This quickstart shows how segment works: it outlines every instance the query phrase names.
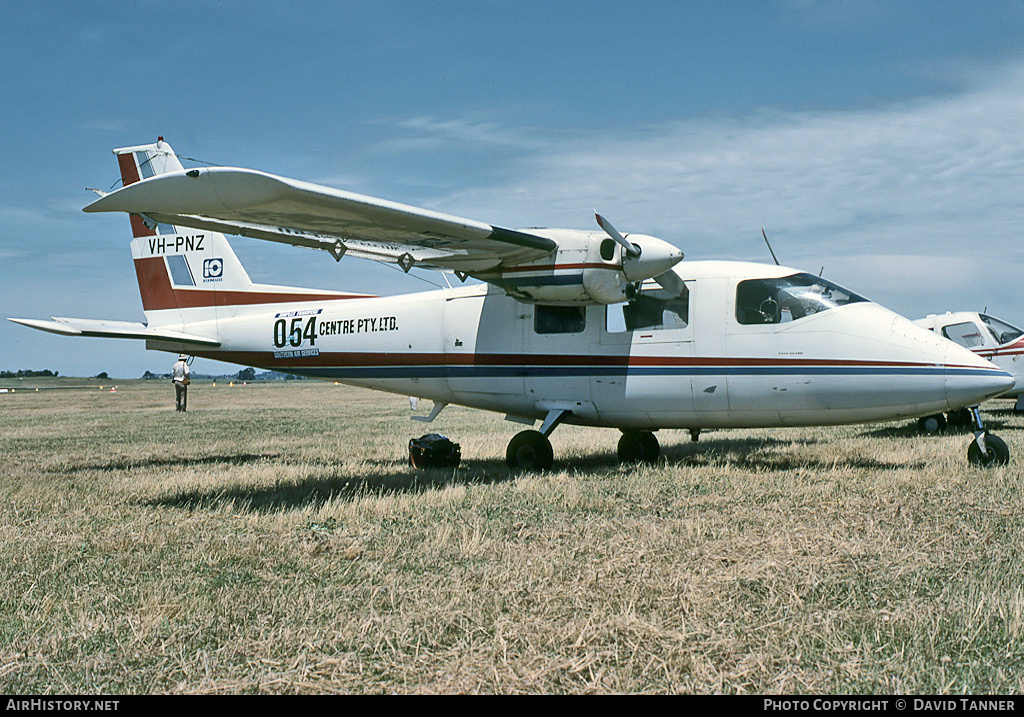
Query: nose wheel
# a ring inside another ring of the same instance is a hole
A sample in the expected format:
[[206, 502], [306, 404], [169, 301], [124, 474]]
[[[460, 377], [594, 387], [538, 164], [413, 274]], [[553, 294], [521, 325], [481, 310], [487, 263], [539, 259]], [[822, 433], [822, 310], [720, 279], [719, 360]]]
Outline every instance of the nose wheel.
[[981, 419], [978, 407], [971, 407], [970, 410], [974, 425], [975, 438], [968, 447], [968, 461], [973, 465], [981, 467], [990, 467], [1004, 465], [1009, 462], [1009, 450], [1005, 442], [999, 437], [987, 432]]

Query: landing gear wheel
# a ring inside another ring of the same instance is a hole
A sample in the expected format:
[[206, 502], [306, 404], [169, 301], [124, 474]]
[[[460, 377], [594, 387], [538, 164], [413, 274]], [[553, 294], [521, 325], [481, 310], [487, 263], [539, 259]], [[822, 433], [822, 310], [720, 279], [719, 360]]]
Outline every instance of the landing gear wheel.
[[968, 449], [968, 459], [971, 464], [980, 467], [991, 467], [1006, 464], [1009, 460], [1009, 451], [1005, 442], [997, 436], [987, 433], [984, 437], [985, 448], [983, 452], [976, 439], [972, 441]]
[[522, 471], [541, 471], [549, 469], [553, 463], [553, 451], [550, 443], [545, 435], [535, 430], [527, 430], [515, 435], [508, 445], [506, 453], [506, 463], [510, 469]]
[[657, 439], [652, 432], [626, 431], [620, 438], [617, 451], [620, 462], [627, 463], [640, 462], [651, 463], [656, 462], [660, 455], [660, 446]]
[[918, 420], [918, 425], [921, 430], [926, 433], [932, 435], [942, 432], [945, 428], [947, 423], [945, 416], [941, 413], [922, 417]]

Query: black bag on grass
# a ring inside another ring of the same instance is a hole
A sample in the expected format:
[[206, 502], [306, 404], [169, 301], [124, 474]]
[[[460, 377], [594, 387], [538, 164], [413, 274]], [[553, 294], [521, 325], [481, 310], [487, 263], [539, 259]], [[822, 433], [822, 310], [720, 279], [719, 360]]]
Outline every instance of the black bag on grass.
[[411, 439], [409, 443], [409, 459], [412, 466], [417, 468], [454, 467], [460, 463], [461, 457], [460, 446], [442, 435], [434, 433]]

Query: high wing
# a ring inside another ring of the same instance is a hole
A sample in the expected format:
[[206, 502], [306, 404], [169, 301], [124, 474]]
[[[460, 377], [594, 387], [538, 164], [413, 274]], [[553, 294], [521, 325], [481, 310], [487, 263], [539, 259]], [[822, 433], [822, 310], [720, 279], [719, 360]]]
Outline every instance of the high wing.
[[325, 250], [339, 260], [345, 254], [398, 264], [407, 272], [414, 264], [470, 274], [531, 262], [552, 255], [559, 246], [554, 240], [535, 234], [509, 229], [252, 170], [216, 167], [157, 174], [105, 195], [83, 209], [87, 212], [124, 212], [140, 215], [152, 222], [186, 226]]
[[155, 329], [142, 323], [105, 320], [77, 319], [53, 316], [51, 321], [11, 318], [10, 321], [33, 328], [61, 335], [107, 338], [124, 338], [171, 342], [196, 347], [218, 347], [222, 344], [217, 340], [202, 336], [184, 333], [163, 328]]

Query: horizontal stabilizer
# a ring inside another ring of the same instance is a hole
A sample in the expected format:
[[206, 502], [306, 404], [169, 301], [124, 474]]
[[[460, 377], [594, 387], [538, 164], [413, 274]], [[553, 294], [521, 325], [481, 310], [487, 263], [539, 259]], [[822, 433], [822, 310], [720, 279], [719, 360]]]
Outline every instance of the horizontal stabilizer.
[[150, 329], [145, 323], [53, 317], [51, 321], [29, 319], [9, 318], [10, 321], [39, 330], [62, 335], [108, 338], [141, 339], [155, 341], [164, 341], [198, 346], [215, 347], [220, 346], [220, 342], [210, 338], [162, 329]]

